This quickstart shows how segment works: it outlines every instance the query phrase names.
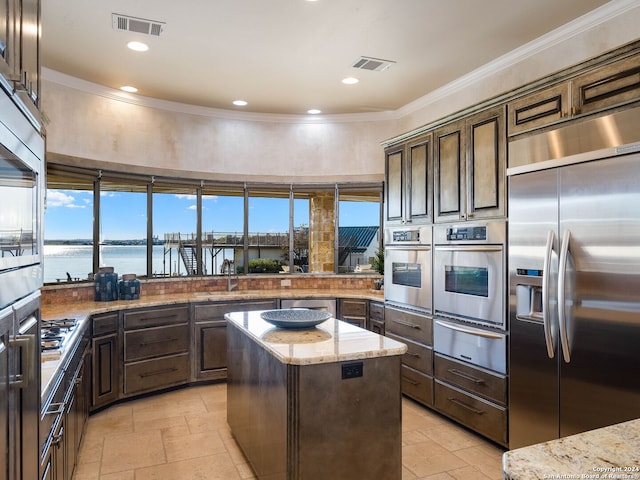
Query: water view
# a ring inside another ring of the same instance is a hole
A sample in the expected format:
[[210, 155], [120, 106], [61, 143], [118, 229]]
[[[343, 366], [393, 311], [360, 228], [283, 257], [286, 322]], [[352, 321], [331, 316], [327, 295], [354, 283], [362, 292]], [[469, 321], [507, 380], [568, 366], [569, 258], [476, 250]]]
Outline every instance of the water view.
[[[44, 245], [44, 283], [66, 282], [70, 279], [75, 281], [88, 279], [92, 270], [92, 245]], [[146, 275], [146, 245], [106, 245], [101, 248], [101, 266], [113, 266], [118, 275], [134, 273], [140, 276]], [[154, 245], [152, 256], [153, 262], [152, 271], [155, 277], [177, 272], [184, 275], [184, 265], [180, 259], [177, 250], [173, 249], [164, 256], [164, 245]], [[219, 270], [215, 260], [213, 264], [211, 258], [205, 259], [205, 268]], [[232, 252], [225, 252], [229, 257]]]

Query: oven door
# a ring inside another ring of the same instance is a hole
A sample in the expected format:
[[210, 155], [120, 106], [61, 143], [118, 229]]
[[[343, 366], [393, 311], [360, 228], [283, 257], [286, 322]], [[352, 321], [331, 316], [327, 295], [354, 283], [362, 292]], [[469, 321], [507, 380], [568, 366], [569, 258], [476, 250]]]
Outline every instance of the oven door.
[[387, 246], [385, 250], [385, 271], [384, 284], [385, 302], [399, 306], [411, 308], [429, 313], [432, 313], [431, 282], [431, 246], [405, 246], [401, 247]]
[[436, 245], [434, 251], [434, 304], [436, 316], [451, 317], [505, 329], [505, 308], [503, 299], [504, 281], [504, 248], [500, 245]]

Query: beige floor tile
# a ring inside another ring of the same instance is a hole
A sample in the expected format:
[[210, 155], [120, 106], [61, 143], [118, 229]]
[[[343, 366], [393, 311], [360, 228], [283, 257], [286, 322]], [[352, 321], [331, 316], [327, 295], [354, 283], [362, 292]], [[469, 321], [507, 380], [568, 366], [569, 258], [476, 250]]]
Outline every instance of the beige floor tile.
[[84, 463], [76, 465], [73, 477], [74, 480], [100, 480], [100, 470], [101, 464], [99, 460], [98, 462], [88, 463]]
[[403, 465], [416, 475], [419, 478], [443, 472], [468, 465], [464, 460], [450, 452], [432, 440], [427, 441], [403, 447], [402, 458]]
[[[226, 385], [222, 383], [187, 388], [131, 401], [111, 407], [90, 417], [80, 453], [79, 464], [73, 480], [183, 480], [234, 479], [251, 480], [256, 479], [245, 457], [235, 441], [226, 420]], [[461, 427], [435, 412], [403, 397], [403, 457], [402, 480], [500, 480], [503, 448]]]
[[477, 435], [463, 428], [451, 424], [447, 424], [419, 431], [424, 435], [450, 451], [454, 451], [474, 446], [479, 446], [486, 440], [483, 440]]
[[501, 461], [500, 458], [489, 453], [481, 446], [476, 446], [455, 451], [454, 454], [476, 468], [489, 478], [498, 480], [503, 478]]
[[189, 428], [188, 427], [185, 417], [182, 415], [175, 416], [180, 412], [172, 410], [170, 412], [170, 416], [162, 417], [151, 419], [144, 416], [141, 419], [138, 415], [134, 415], [134, 432], [142, 432], [156, 430], [162, 430], [170, 428], [179, 427]]
[[103, 475], [100, 478], [100, 480], [135, 480], [135, 472], [132, 470], [128, 470], [130, 471], [119, 472], [111, 474]]
[[[477, 467], [471, 465], [459, 469], [451, 470], [447, 473], [455, 480], [467, 480], [471, 479], [478, 480], [491, 480], [491, 478], [483, 474]], [[500, 480], [503, 479], [501, 475]], [[494, 480], [499, 480], [498, 478]]]
[[135, 480], [240, 480], [241, 478], [229, 455], [223, 452], [222, 454], [214, 455], [154, 466], [137, 469], [135, 473]]
[[190, 430], [193, 433], [197, 433], [207, 431], [215, 431], [228, 428], [226, 417], [226, 411], [224, 412], [207, 412], [199, 414], [186, 415], [186, 420]]
[[172, 462], [222, 453], [226, 453], [227, 451], [223, 442], [216, 431], [210, 431], [206, 432], [181, 436], [164, 436], [164, 444], [167, 462]]
[[105, 442], [103, 452], [101, 474], [113, 473], [166, 463], [166, 459], [160, 430], [146, 432], [136, 433], [131, 433], [120, 435], [111, 435], [105, 438]]

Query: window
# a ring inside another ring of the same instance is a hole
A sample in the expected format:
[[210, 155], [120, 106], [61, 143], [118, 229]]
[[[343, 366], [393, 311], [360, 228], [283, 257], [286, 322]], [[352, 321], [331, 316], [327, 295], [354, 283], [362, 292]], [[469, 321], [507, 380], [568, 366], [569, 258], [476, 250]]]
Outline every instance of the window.
[[[45, 283], [90, 280], [99, 266], [113, 266], [117, 273], [157, 276], [216, 275], [232, 273], [303, 273], [309, 271], [310, 258], [315, 246], [310, 244], [310, 238], [327, 237], [329, 248], [334, 246], [335, 223], [329, 217], [339, 214], [338, 250], [334, 254], [338, 261], [340, 272], [351, 272], [368, 263], [379, 247], [381, 184], [246, 184], [239, 182], [213, 182], [106, 171], [48, 163], [47, 168], [48, 192], [44, 234], [45, 248]], [[310, 211], [313, 202], [320, 203], [321, 213], [326, 205], [329, 222], [312, 220]], [[336, 191], [340, 201], [336, 204], [333, 199]]]

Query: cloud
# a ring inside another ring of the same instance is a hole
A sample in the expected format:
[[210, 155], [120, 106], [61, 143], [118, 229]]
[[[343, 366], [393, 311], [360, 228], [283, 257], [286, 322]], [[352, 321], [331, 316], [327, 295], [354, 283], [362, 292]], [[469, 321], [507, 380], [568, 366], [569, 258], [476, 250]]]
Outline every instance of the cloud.
[[179, 199], [196, 200], [197, 196], [196, 195], [188, 194], [176, 194], [175, 197]]
[[59, 190], [47, 190], [46, 206], [49, 208], [63, 207], [68, 208], [85, 208], [85, 205], [80, 205], [75, 203], [77, 198], [64, 192]]
[[192, 205], [186, 208], [189, 210], [197, 210], [197, 205]]

